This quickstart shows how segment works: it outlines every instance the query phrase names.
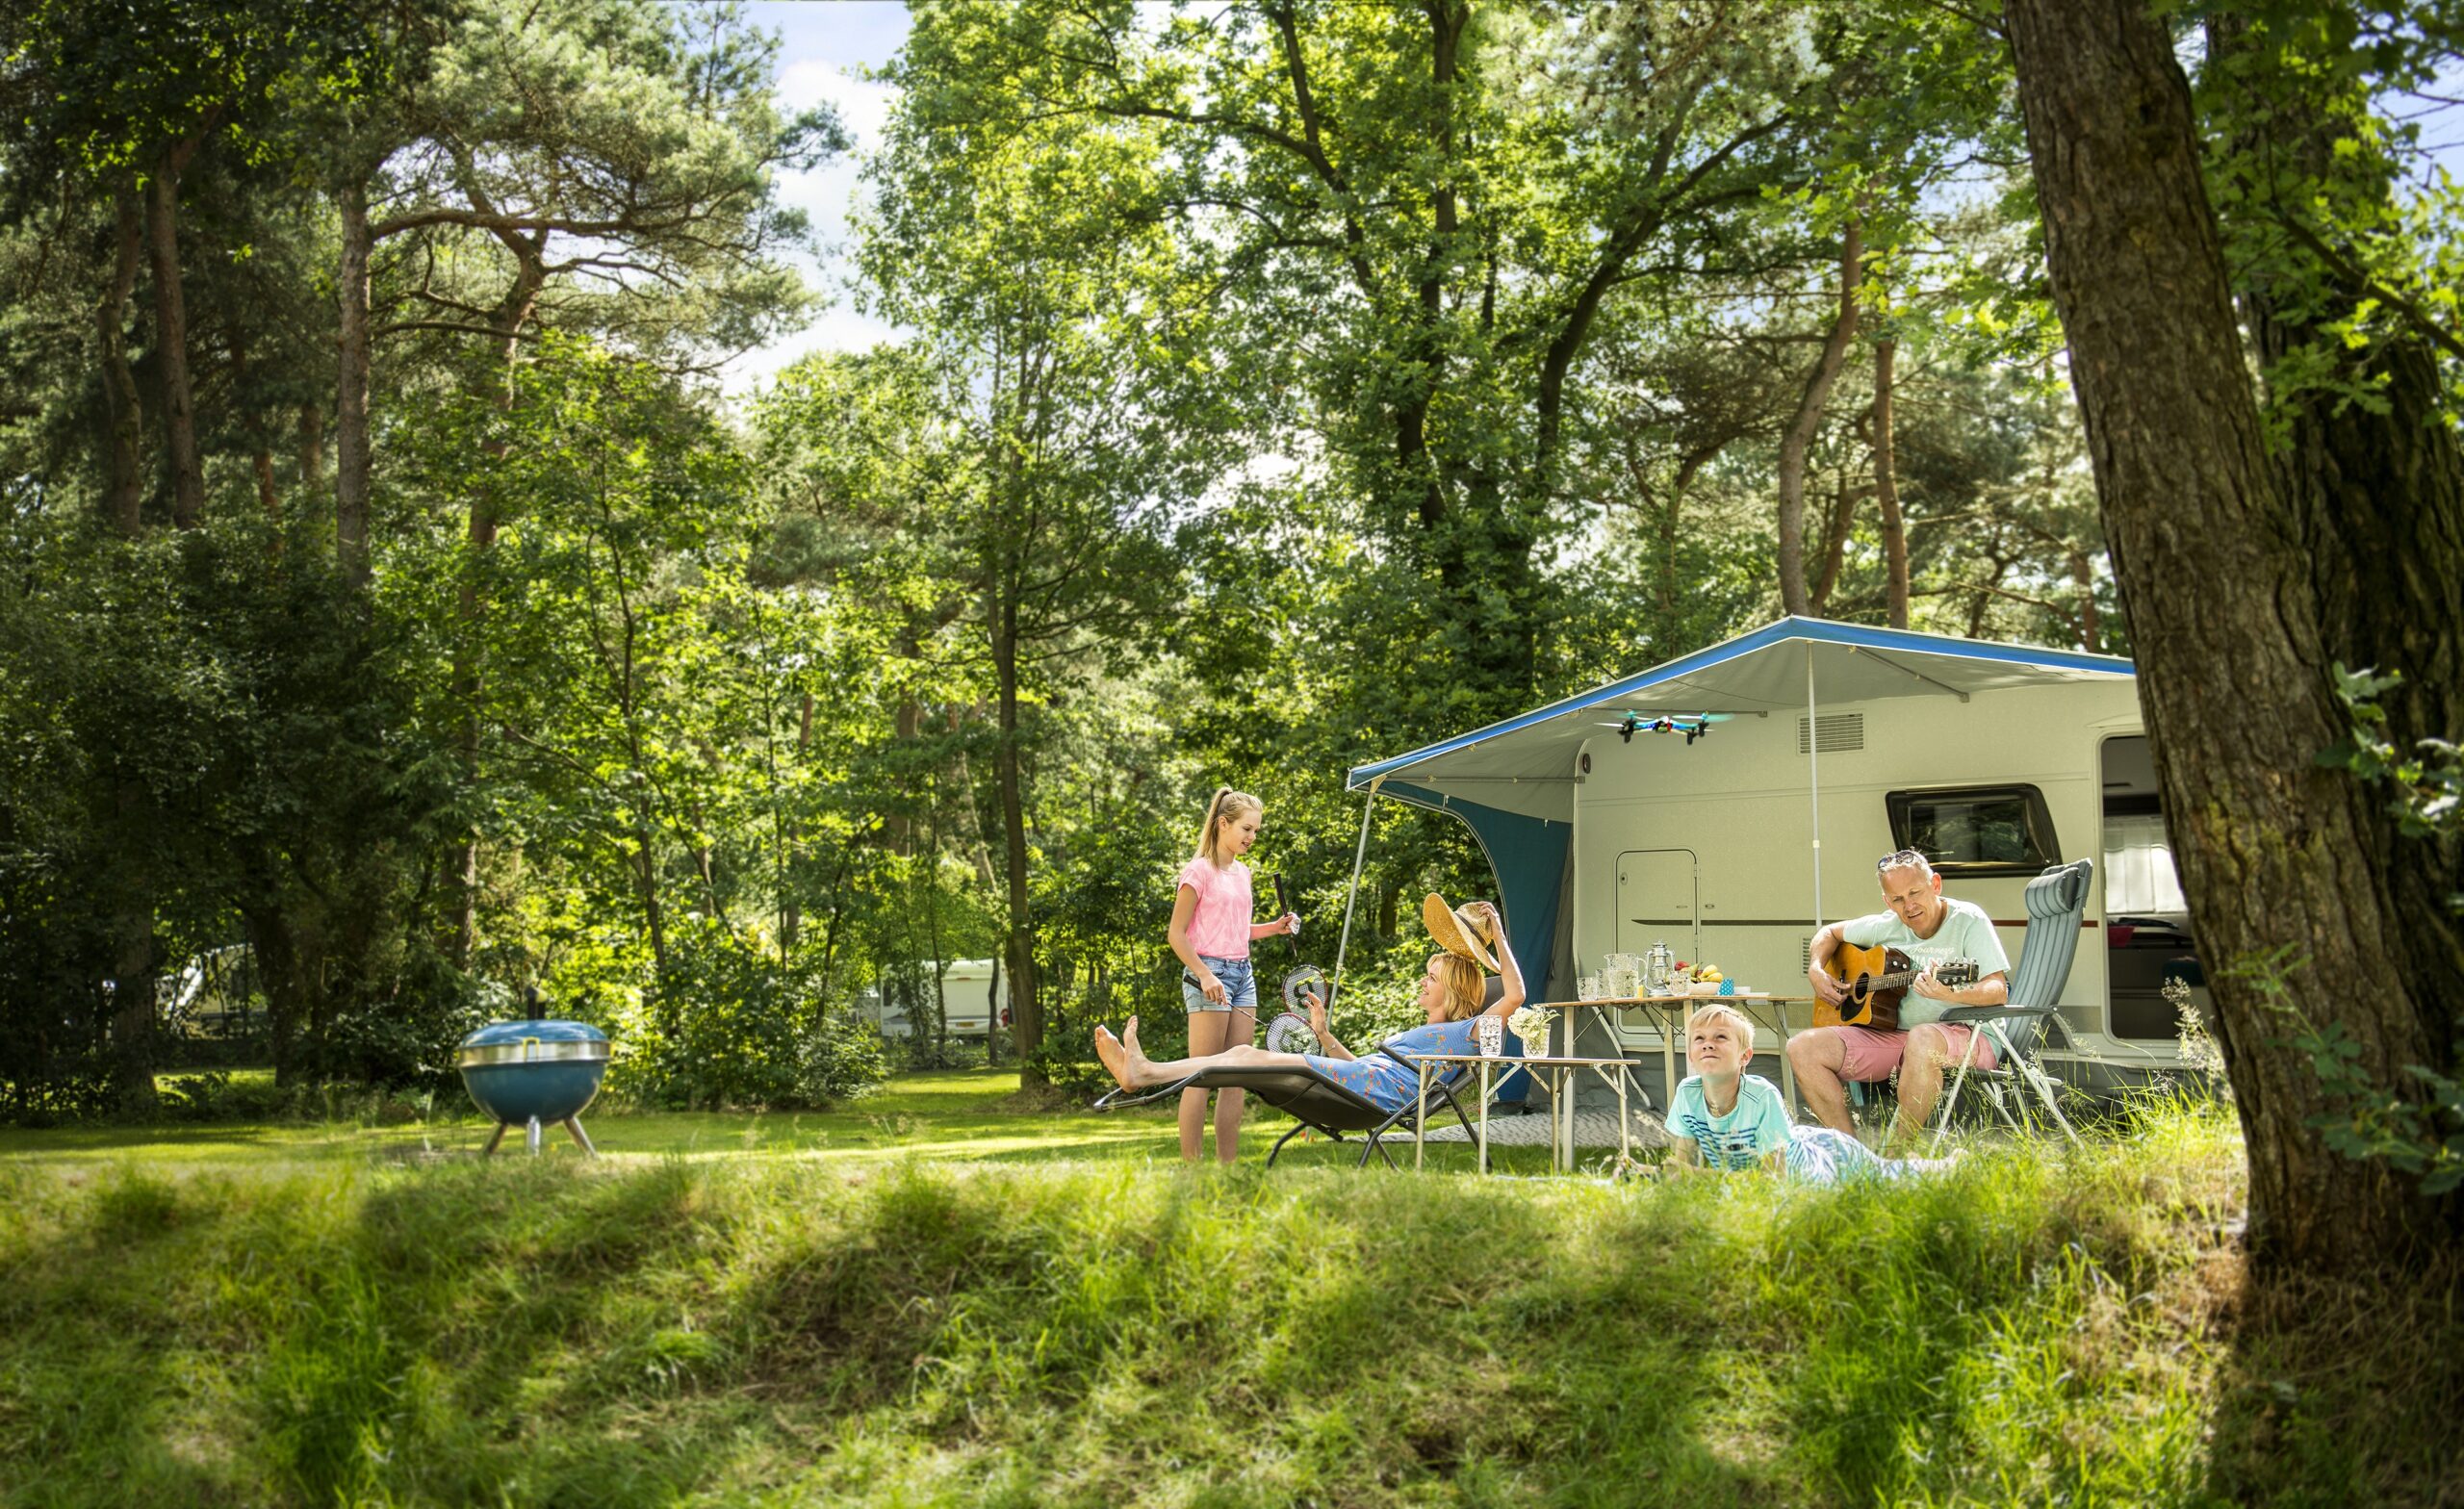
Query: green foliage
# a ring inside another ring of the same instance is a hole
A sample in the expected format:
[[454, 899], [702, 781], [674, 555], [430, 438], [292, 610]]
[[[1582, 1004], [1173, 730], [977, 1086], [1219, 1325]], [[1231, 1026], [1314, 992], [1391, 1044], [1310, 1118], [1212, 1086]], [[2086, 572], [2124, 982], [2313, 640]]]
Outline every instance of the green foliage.
[[[2350, 1159], [2377, 1161], [2419, 1179], [2424, 1194], [2435, 1196], [2464, 1186], [2464, 1079], [2423, 1063], [2400, 1064], [2400, 1074], [2413, 1083], [2386, 1083], [2364, 1062], [2363, 1047], [2339, 1021], [2318, 1027], [2290, 1006], [2277, 959], [2257, 967], [2252, 976], [2272, 1008], [2299, 1024], [2293, 1041], [2308, 1055], [2324, 1090], [2348, 1108], [2341, 1113], [2312, 1118], [2330, 1146]], [[2402, 682], [2400, 675], [2352, 671], [2335, 664], [2336, 692], [2350, 720], [2349, 735], [2316, 757], [2323, 767], [2347, 770], [2366, 785], [2392, 787], [2389, 805], [2404, 838], [2452, 845], [2464, 829], [2458, 799], [2464, 799], [2464, 759], [2453, 743], [2438, 738], [2420, 739], [2409, 752], [2400, 752], [2389, 737], [2388, 714], [2377, 699]], [[2451, 908], [2464, 913], [2464, 893], [2451, 898]]]
[[2208, 7], [2206, 58], [2197, 84], [2209, 146], [2208, 180], [2238, 287], [2260, 294], [2280, 328], [2263, 344], [2270, 435], [2280, 446], [2289, 442], [2299, 410], [2387, 412], [2392, 353], [2409, 345], [2437, 355], [2444, 423], [2464, 423], [2464, 332], [2458, 290], [2464, 283], [2464, 194], [2437, 156], [2427, 105], [2442, 105], [2459, 31], [2448, 6], [2266, 0], [2260, 3]]
[[866, 1093], [887, 1076], [881, 1039], [870, 1023], [831, 1018], [821, 1010], [818, 984], [807, 971], [785, 966], [756, 938], [728, 929], [712, 919], [700, 919], [671, 934], [668, 964], [656, 983], [666, 1008], [621, 1023], [625, 1050], [609, 1072], [610, 1094], [647, 1105], [677, 1109], [743, 1107], [800, 1110]]
[[[2438, 737], [2420, 738], [2407, 750], [2400, 750], [2390, 736], [2388, 712], [2377, 702], [2383, 694], [2402, 684], [2401, 673], [2352, 672], [2339, 662], [2332, 667], [2338, 695], [2351, 725], [2348, 737], [2317, 755], [2320, 765], [2348, 771], [2366, 784], [2390, 786], [2389, 807], [2405, 837], [2434, 842], [2453, 842], [2464, 831], [2464, 747]], [[2464, 893], [2450, 899], [2456, 910], [2464, 911]]]

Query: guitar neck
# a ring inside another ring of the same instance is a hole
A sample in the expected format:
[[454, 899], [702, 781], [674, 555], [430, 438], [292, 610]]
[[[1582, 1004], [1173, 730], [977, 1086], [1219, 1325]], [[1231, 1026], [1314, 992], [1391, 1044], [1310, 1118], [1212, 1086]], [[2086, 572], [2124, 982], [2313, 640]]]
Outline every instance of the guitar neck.
[[[1864, 979], [1866, 991], [1892, 991], [1913, 985], [1924, 973], [1921, 969], [1903, 969], [1895, 974], [1868, 974]], [[1936, 981], [1957, 989], [1969, 982], [1963, 968], [1937, 974]]]

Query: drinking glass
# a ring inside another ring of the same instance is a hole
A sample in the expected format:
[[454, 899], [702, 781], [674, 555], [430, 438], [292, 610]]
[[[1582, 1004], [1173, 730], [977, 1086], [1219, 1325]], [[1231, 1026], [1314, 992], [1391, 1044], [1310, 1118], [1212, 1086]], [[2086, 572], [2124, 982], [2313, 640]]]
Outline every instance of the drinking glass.
[[1476, 1029], [1479, 1054], [1484, 1057], [1498, 1057], [1502, 1051], [1503, 1021], [1494, 1014], [1484, 1014], [1476, 1020]]

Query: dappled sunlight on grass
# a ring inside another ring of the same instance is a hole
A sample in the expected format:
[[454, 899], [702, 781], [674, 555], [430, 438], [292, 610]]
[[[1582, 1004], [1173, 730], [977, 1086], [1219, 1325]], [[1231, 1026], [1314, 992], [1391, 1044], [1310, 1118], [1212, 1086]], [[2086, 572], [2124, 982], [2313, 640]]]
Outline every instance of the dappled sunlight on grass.
[[[658, 1160], [793, 1159], [864, 1165], [903, 1158], [1021, 1162], [1050, 1159], [1177, 1163], [1177, 1133], [1168, 1107], [1098, 1114], [1080, 1110], [1014, 1110], [1019, 1082], [1014, 1069], [980, 1069], [898, 1076], [879, 1091], [827, 1112], [742, 1113], [589, 1112], [582, 1118], [609, 1165]], [[0, 1164], [83, 1168], [135, 1160], [150, 1164], [230, 1164], [476, 1158], [495, 1129], [459, 1101], [440, 1096], [440, 1115], [427, 1121], [383, 1126], [323, 1122], [0, 1131]], [[1287, 1147], [1277, 1166], [1349, 1166], [1363, 1147], [1357, 1138], [1339, 1144], [1312, 1137]], [[1244, 1163], [1260, 1162], [1292, 1122], [1278, 1113], [1253, 1105], [1241, 1137]], [[1492, 1165], [1502, 1172], [1543, 1172], [1548, 1164], [1540, 1149], [1500, 1148]], [[1430, 1143], [1426, 1154], [1431, 1167], [1462, 1171], [1472, 1166], [1472, 1151], [1460, 1144]], [[542, 1153], [551, 1162], [579, 1161], [579, 1151], [560, 1127], [543, 1127]], [[520, 1131], [507, 1135], [499, 1158], [523, 1155]], [[1407, 1138], [1390, 1144], [1398, 1162], [1409, 1166], [1412, 1146]]]

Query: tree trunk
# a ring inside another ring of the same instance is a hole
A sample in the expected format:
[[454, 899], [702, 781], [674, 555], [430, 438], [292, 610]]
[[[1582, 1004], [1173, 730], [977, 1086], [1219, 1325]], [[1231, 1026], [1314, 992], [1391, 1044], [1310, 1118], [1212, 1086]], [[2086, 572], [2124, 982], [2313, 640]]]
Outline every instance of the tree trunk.
[[244, 322], [235, 322], [230, 326], [229, 337], [234, 400], [249, 441], [252, 468], [257, 481], [260, 506], [269, 523], [279, 525], [282, 517], [270, 438], [264, 424], [262, 407], [252, 402], [247, 357], [247, 334]]
[[987, 1058], [988, 1065], [997, 1066], [1000, 1061], [998, 1045], [1001, 1039], [1001, 1010], [1002, 960], [997, 955], [991, 961], [988, 1002]]
[[[465, 710], [458, 747], [463, 778], [475, 786], [478, 780], [483, 733], [480, 698], [485, 686], [484, 648], [479, 631], [487, 614], [488, 603], [467, 575], [457, 597], [462, 632], [450, 677], [458, 699]], [[512, 367], [519, 351], [519, 333], [529, 319], [548, 273], [543, 261], [546, 231], [527, 238], [500, 231], [498, 238], [518, 260], [517, 277], [489, 317], [504, 368], [493, 400], [500, 412], [509, 411], [515, 399]], [[479, 832], [473, 831], [458, 847], [450, 870], [457, 879], [449, 954], [456, 969], [465, 968], [475, 947], [479, 882]], [[486, 497], [474, 495], [466, 519], [466, 539], [475, 561], [492, 549], [501, 524]], [[664, 972], [663, 934], [652, 907], [654, 946]], [[491, 458], [503, 455], [503, 443], [491, 441], [485, 447]]]
[[[782, 965], [785, 965], [801, 936], [802, 912], [794, 887], [795, 859], [802, 844], [802, 828], [793, 816], [783, 813], [778, 834], [778, 853], [775, 870], [776, 903], [778, 917], [778, 942]], [[800, 769], [807, 757], [811, 744], [814, 699], [809, 691], [801, 693], [795, 758]], [[776, 801], [777, 780], [774, 773], [772, 798]]]
[[257, 967], [258, 977], [268, 1002], [268, 1033], [276, 1087], [289, 1087], [300, 1079], [299, 1043], [300, 1028], [307, 1014], [302, 1006], [299, 968], [295, 935], [279, 900], [259, 902], [242, 908], [242, 920]]
[[129, 304], [142, 254], [143, 232], [141, 213], [134, 191], [124, 188], [117, 193], [115, 266], [112, 286], [96, 311], [108, 432], [109, 473], [103, 502], [104, 517], [123, 535], [134, 537], [141, 527], [142, 472], [142, 419], [140, 394], [126, 351], [126, 327]]
[[324, 415], [321, 405], [311, 402], [298, 406], [298, 483], [304, 494], [313, 494], [321, 482]]
[[1852, 486], [1844, 471], [1839, 477], [1826, 524], [1819, 578], [1810, 595], [1810, 609], [1817, 614], [1826, 612], [1843, 568], [1845, 544], [1853, 530], [1855, 504], [1861, 491]]
[[1811, 611], [1804, 550], [1805, 480], [1809, 449], [1819, 429], [1825, 406], [1844, 362], [1858, 323], [1857, 291], [1862, 276], [1861, 228], [1852, 220], [1844, 230], [1841, 254], [1839, 308], [1781, 446], [1778, 462], [1779, 504], [1778, 564], [1784, 612], [1804, 616]]
[[[2327, 323], [2376, 294], [2354, 272], [2318, 260], [2308, 269], [2328, 299], [2323, 307], [2268, 278], [2236, 290], [2266, 380], [2294, 359], [2323, 359], [2339, 383], [2374, 392], [2376, 404], [2346, 403], [2334, 386], [2275, 393], [2290, 439], [2273, 454], [2329, 653], [2349, 666], [2400, 670], [2405, 679], [2381, 700], [2400, 746], [2419, 737], [2464, 738], [2464, 451], [2450, 422], [2437, 354], [2418, 330], [2402, 326], [2357, 347]], [[2315, 215], [2306, 188], [2325, 179], [2388, 199], [2384, 173], [2360, 155], [2339, 155], [2330, 110], [2287, 111], [2282, 102], [2320, 90], [2318, 75], [2288, 76], [2281, 50], [2250, 46], [2247, 20], [2227, 15], [2208, 23], [2209, 53], [2246, 125], [2226, 170], [2262, 163], [2274, 170], [2245, 181], [2246, 210], [2275, 241], [2282, 220]], [[2464, 885], [2454, 856], [2400, 833], [2392, 813], [2380, 809], [2373, 826], [2373, 859], [2385, 873], [2404, 971], [2424, 997], [2464, 1003], [2464, 934], [2449, 898]], [[2425, 1024], [2441, 1063], [2457, 1061], [2456, 1018], [2433, 1012]], [[2293, 179], [2296, 203], [2282, 204], [2280, 174]], [[2265, 89], [2254, 96], [2237, 93], [2255, 82]]]
[[368, 217], [365, 181], [354, 180], [340, 194], [342, 247], [339, 276], [336, 518], [337, 561], [346, 582], [365, 588], [371, 578], [370, 539], [370, 493], [372, 476], [370, 270], [373, 242]]
[[1895, 451], [1893, 436], [1893, 390], [1896, 340], [1886, 337], [1876, 341], [1872, 452], [1887, 581], [1887, 621], [1890, 627], [1909, 627], [1910, 585], [1907, 534], [1895, 479]]
[[153, 1077], [153, 1036], [157, 985], [152, 916], [149, 908], [132, 908], [122, 913], [115, 953], [112, 1029], [114, 1100], [122, 1111], [142, 1112], [153, 1108], [158, 1098]]
[[1019, 738], [1019, 680], [1016, 606], [1007, 600], [993, 602], [991, 651], [996, 674], [999, 738], [996, 747], [996, 778], [1003, 821], [1009, 926], [1004, 951], [1011, 979], [1014, 1042], [1020, 1057], [1022, 1087], [1041, 1087], [1046, 1082], [1034, 1058], [1041, 1045], [1043, 1027], [1034, 955], [1034, 935], [1029, 895], [1029, 855], [1024, 826]]
[[2102, 633], [2099, 608], [2095, 599], [2092, 562], [2087, 550], [2073, 548], [2068, 552], [2068, 563], [2078, 594], [2077, 621], [2081, 647], [2091, 652], [2100, 652], [2102, 649]]
[[177, 163], [185, 160], [188, 151], [176, 149], [167, 152], [148, 180], [146, 194], [147, 238], [157, 329], [157, 360], [160, 369], [167, 445], [171, 473], [173, 524], [180, 528], [193, 527], [201, 521], [204, 498], [191, 379], [188, 366], [186, 318], [176, 233]]
[[114, 806], [115, 826], [125, 840], [119, 847], [114, 881], [118, 895], [113, 917], [111, 1036], [114, 1099], [122, 1111], [144, 1112], [158, 1101], [152, 1072], [157, 988], [154, 887], [146, 846], [134, 841], [152, 820], [141, 782], [124, 772], [115, 776]]
[[[2426, 1262], [2464, 1226], [2464, 1198], [2425, 1198], [2416, 1180], [2333, 1153], [2311, 1121], [2334, 1112], [2270, 984], [2313, 1022], [2338, 1025], [2359, 1053], [2351, 1067], [2397, 1094], [2414, 1094], [2404, 1064], [2438, 1064], [2430, 1024], [2444, 1007], [2405, 966], [2406, 948], [2375, 841], [2377, 799], [2315, 758], [2347, 731], [2327, 668], [2332, 656], [2301, 537], [2304, 519], [2268, 456], [2232, 307], [2216, 219], [2206, 195], [2189, 92], [2167, 30], [2135, 0], [2008, 0], [2007, 13], [2057, 307], [2066, 330], [2114, 568], [2138, 660], [2140, 688], [2174, 854], [2205, 957], [2250, 1165], [2250, 1243], [2263, 1266], [2351, 1273]], [[2452, 553], [2431, 567], [2452, 575], [2461, 563]]]

